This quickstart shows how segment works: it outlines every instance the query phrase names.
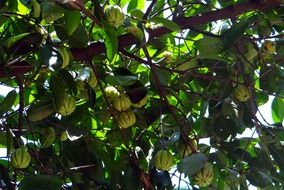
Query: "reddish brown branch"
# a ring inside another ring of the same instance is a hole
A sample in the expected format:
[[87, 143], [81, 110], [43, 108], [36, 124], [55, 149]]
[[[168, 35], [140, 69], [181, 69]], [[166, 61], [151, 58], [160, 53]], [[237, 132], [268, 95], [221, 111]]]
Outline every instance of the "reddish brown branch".
[[[271, 0], [264, 3], [259, 2], [261, 1], [251, 1], [227, 7], [222, 9], [201, 14], [196, 16], [188, 17], [182, 17], [175, 20], [176, 23], [183, 29], [189, 29], [190, 27], [224, 19], [234, 18], [239, 15], [245, 12], [253, 10], [263, 11], [279, 7], [281, 3], [280, 4], [280, 0]], [[103, 42], [97, 42], [92, 44], [85, 48], [81, 48], [79, 49], [75, 48], [71, 50], [73, 54], [74, 60], [84, 60], [89, 59], [98, 54], [105, 53], [105, 47]], [[119, 48], [123, 48], [127, 47], [136, 43], [136, 39], [130, 34], [126, 34], [119, 37]], [[156, 29], [148, 29], [149, 37], [150, 39], [161, 36], [172, 31], [164, 27], [161, 27]]]

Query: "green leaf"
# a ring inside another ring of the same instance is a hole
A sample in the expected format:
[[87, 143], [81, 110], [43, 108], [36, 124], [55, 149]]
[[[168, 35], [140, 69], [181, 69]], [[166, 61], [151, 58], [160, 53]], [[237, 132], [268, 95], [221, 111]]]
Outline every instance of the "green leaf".
[[74, 33], [78, 26], [80, 22], [81, 16], [80, 12], [76, 10], [65, 10], [64, 16], [65, 24], [65, 28], [68, 35], [70, 36]]
[[172, 31], [178, 32], [182, 30], [181, 29], [179, 25], [174, 22], [162, 17], [155, 17], [150, 19], [149, 18], [149, 22], [153, 22], [157, 24], [161, 24], [165, 27], [171, 30]]
[[137, 18], [135, 19], [141, 20], [143, 18], [144, 14], [141, 10], [137, 9], [133, 9], [135, 10], [131, 11], [131, 16]]
[[71, 47], [77, 48], [81, 48], [86, 46], [88, 44], [89, 40], [88, 31], [87, 33], [86, 29], [82, 23], [79, 23], [76, 29], [73, 33], [68, 40], [68, 44], [69, 43]]
[[107, 82], [111, 84], [112, 85], [128, 86], [132, 85], [133, 84], [137, 81], [137, 77], [135, 76], [107, 76], [106, 78]]
[[64, 11], [64, 9], [62, 8], [54, 2], [48, 1], [43, 1], [41, 4], [42, 10], [41, 8], [42, 14], [43, 20], [44, 18], [47, 22], [51, 22], [54, 21], [58, 19], [63, 15]]
[[201, 169], [202, 169], [206, 162], [207, 162], [207, 158], [205, 154], [201, 153], [195, 153], [181, 160], [181, 162], [177, 164], [177, 168], [180, 173], [184, 173], [189, 176], [192, 175], [197, 172]]
[[128, 13], [135, 9], [138, 9], [143, 10], [145, 3], [145, 1], [143, 0], [130, 0], [128, 5], [127, 10]]
[[224, 50], [228, 50], [244, 33], [250, 24], [248, 20], [243, 20], [239, 22], [234, 24], [229, 30], [224, 33], [223, 40], [224, 46]]
[[13, 91], [10, 91], [2, 102], [1, 101], [0, 108], [0, 115], [4, 115], [3, 114], [8, 112], [12, 107], [17, 97], [17, 93], [14, 89]]
[[46, 175], [36, 175], [34, 176], [27, 176], [20, 182], [19, 186], [19, 190], [58, 190], [60, 189], [64, 182], [59, 178], [54, 176]]
[[269, 101], [269, 95], [267, 93], [259, 91], [258, 91], [255, 93], [257, 98], [256, 101], [257, 99], [257, 105], [259, 106], [263, 105]]
[[219, 53], [223, 50], [223, 43], [222, 39], [216, 37], [204, 36], [203, 38], [196, 42], [196, 47], [200, 52], [200, 54], [202, 54], [209, 55], [207, 54], [213, 55]]
[[274, 122], [282, 122], [284, 117], [284, 108], [283, 110], [284, 104], [284, 99], [279, 97], [275, 97], [272, 103], [272, 117]]
[[191, 59], [191, 60], [181, 64], [177, 67], [176, 66], [176, 70], [183, 71], [187, 71], [196, 67], [197, 67], [198, 63], [198, 61], [195, 57], [194, 59]]
[[105, 24], [105, 29], [103, 33], [104, 33], [105, 39], [104, 44], [105, 42], [107, 57], [109, 61], [112, 61], [116, 53], [117, 53], [118, 45], [117, 33], [114, 27], [108, 24]]
[[43, 119], [47, 117], [53, 113], [54, 111], [54, 107], [52, 103], [52, 101], [48, 100], [41, 100], [34, 103], [32, 104], [27, 111], [27, 116], [30, 121], [38, 121]]

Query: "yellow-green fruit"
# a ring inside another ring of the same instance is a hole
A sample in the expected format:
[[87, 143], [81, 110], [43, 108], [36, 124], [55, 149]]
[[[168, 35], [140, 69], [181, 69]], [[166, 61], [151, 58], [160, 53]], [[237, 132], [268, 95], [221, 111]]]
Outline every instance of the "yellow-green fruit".
[[131, 106], [131, 101], [127, 96], [123, 95], [120, 96], [114, 99], [113, 106], [117, 111], [124, 111], [128, 110]]
[[120, 92], [113, 86], [109, 86], [105, 88], [104, 91], [106, 96], [110, 102], [114, 102], [112, 101], [114, 100], [120, 96]]
[[239, 85], [234, 91], [234, 97], [240, 101], [243, 102], [247, 101], [251, 96], [249, 91], [247, 87], [243, 85]]
[[142, 107], [142, 106], [146, 105], [147, 101], [147, 97], [148, 99], [147, 94], [145, 97], [138, 102], [136, 103], [132, 103], [132, 106], [138, 108]]
[[50, 147], [53, 143], [56, 137], [55, 131], [53, 127], [46, 127], [48, 128], [43, 128], [43, 136], [41, 140], [41, 148], [46, 148]]
[[192, 153], [197, 151], [198, 147], [197, 142], [195, 140], [191, 140], [188, 144], [180, 143], [179, 146], [179, 154], [180, 156], [185, 157], [191, 155]]
[[201, 187], [205, 187], [211, 184], [213, 180], [214, 176], [213, 165], [210, 163], [206, 163], [204, 167], [193, 176], [193, 177], [195, 184], [196, 184]]
[[62, 102], [61, 101], [57, 107], [57, 112], [63, 116], [65, 116], [69, 115], [75, 111], [76, 106], [76, 102], [74, 98], [70, 96], [66, 96]]
[[174, 58], [172, 53], [168, 51], [167, 51], [163, 53], [163, 57], [165, 58], [165, 62], [168, 63], [169, 63], [173, 62]]
[[274, 41], [266, 40], [265, 40], [261, 48], [262, 53], [268, 55], [273, 55], [276, 51], [276, 43]]
[[107, 6], [105, 10], [104, 10], [106, 21], [111, 25], [115, 26], [117, 28], [122, 25], [125, 19], [125, 16], [122, 10], [119, 6], [115, 5], [109, 5], [111, 6]]
[[12, 165], [16, 168], [21, 169], [28, 167], [30, 163], [31, 159], [31, 157], [28, 151], [23, 147], [19, 148], [13, 151], [11, 157], [11, 161]]
[[123, 111], [125, 112], [120, 112], [117, 117], [117, 121], [120, 128], [127, 128], [135, 124], [136, 120], [136, 118], [135, 114], [131, 111]]
[[169, 151], [165, 150], [160, 150], [155, 154], [154, 159], [154, 165], [157, 169], [162, 170], [166, 170], [168, 171], [173, 165], [174, 160], [173, 156]]
[[66, 141], [68, 139], [68, 135], [66, 131], [62, 131], [64, 132], [61, 132], [59, 139], [60, 137], [60, 141]]

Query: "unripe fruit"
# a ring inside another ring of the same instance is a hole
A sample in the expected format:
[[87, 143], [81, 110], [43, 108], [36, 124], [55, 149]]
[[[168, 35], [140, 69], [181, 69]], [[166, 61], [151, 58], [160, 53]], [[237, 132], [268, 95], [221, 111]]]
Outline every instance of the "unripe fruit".
[[247, 87], [243, 85], [239, 85], [234, 91], [234, 97], [240, 101], [243, 102], [247, 101], [251, 96], [249, 91]]
[[168, 63], [169, 63], [173, 62], [174, 58], [173, 59], [173, 54], [171, 52], [167, 51], [163, 53], [163, 57], [165, 58], [165, 62]]
[[119, 6], [115, 5], [111, 5], [107, 7], [104, 12], [105, 12], [105, 17], [107, 22], [111, 25], [112, 25], [117, 28], [123, 24], [125, 17], [125, 16], [122, 10]]
[[70, 96], [66, 96], [62, 102], [61, 101], [57, 107], [57, 112], [63, 116], [65, 116], [69, 115], [75, 111], [76, 106], [76, 102], [74, 98]]
[[193, 176], [193, 177], [195, 184], [196, 184], [201, 187], [205, 187], [211, 184], [213, 180], [214, 176], [213, 165], [210, 163], [206, 163], [204, 167]]
[[23, 147], [22, 147], [20, 148], [19, 148], [13, 151], [12, 155], [11, 156], [11, 161], [12, 165], [16, 168], [21, 169], [28, 167], [30, 163], [31, 159], [31, 157], [28, 151]]
[[62, 131], [64, 132], [61, 132], [60, 137], [59, 136], [60, 141], [64, 141], [68, 140], [68, 135], [66, 131]]
[[47, 148], [51, 146], [56, 138], [56, 136], [55, 131], [53, 127], [49, 127], [41, 129], [44, 131], [42, 131], [43, 135], [41, 139], [41, 148]]
[[135, 124], [136, 120], [136, 118], [135, 114], [131, 111], [123, 111], [125, 112], [120, 112], [117, 117], [117, 121], [120, 128], [127, 128]]
[[113, 107], [118, 111], [124, 111], [128, 110], [131, 106], [131, 101], [127, 96], [123, 95], [120, 96], [114, 99]]
[[110, 102], [114, 102], [112, 101], [114, 100], [120, 96], [120, 92], [113, 86], [109, 86], [105, 88], [104, 91], [106, 96]]
[[262, 53], [268, 55], [273, 55], [276, 51], [276, 43], [274, 41], [266, 40], [265, 40], [261, 48]]
[[191, 140], [188, 144], [180, 143], [179, 146], [179, 154], [181, 157], [185, 157], [191, 155], [192, 153], [197, 151], [198, 147], [197, 142], [195, 140]]
[[167, 171], [172, 167], [174, 160], [173, 156], [169, 151], [165, 150], [160, 150], [155, 154], [154, 159], [154, 166], [160, 170], [167, 170]]
[[147, 97], [148, 99], [147, 94], [145, 97], [138, 102], [136, 103], [132, 103], [132, 106], [138, 108], [142, 107], [142, 106], [146, 105], [147, 101]]

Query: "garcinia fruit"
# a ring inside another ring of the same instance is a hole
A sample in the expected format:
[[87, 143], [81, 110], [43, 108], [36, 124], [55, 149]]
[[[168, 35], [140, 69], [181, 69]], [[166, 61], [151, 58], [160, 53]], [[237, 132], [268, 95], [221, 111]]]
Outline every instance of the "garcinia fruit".
[[236, 89], [234, 91], [234, 97], [240, 101], [243, 102], [247, 101], [251, 96], [249, 91], [247, 87], [243, 85], [238, 85]]
[[154, 159], [154, 165], [157, 169], [162, 170], [166, 170], [168, 171], [173, 165], [174, 159], [172, 154], [167, 150], [163, 150], [165, 149], [161, 150], [160, 150], [155, 154]]
[[13, 151], [11, 157], [11, 163], [15, 168], [22, 169], [28, 167], [30, 163], [31, 159], [31, 157], [28, 151], [23, 147], [22, 147], [20, 148], [19, 148]]
[[178, 152], [181, 157], [185, 157], [191, 155], [192, 153], [197, 151], [198, 147], [196, 140], [191, 140], [186, 144], [182, 142], [179, 142], [178, 148]]
[[276, 43], [274, 41], [266, 40], [265, 40], [261, 48], [261, 52], [266, 55], [273, 55], [276, 51]]
[[48, 128], [43, 128], [41, 132], [43, 133], [42, 136], [41, 141], [40, 139], [41, 143], [41, 148], [46, 148], [50, 147], [53, 143], [56, 137], [55, 131], [53, 127], [46, 127]]
[[115, 5], [110, 5], [109, 7], [108, 5], [104, 11], [106, 20], [110, 25], [112, 25], [117, 28], [123, 24], [125, 17], [125, 16], [122, 10], [119, 6]]
[[140, 100], [140, 101], [136, 103], [132, 103], [132, 106], [138, 108], [142, 107], [142, 106], [146, 105], [148, 96], [146, 95], [145, 97]]
[[120, 128], [127, 128], [135, 124], [136, 120], [136, 118], [135, 114], [131, 111], [123, 111], [125, 112], [120, 112], [117, 116], [117, 121]]
[[59, 141], [64, 141], [68, 140], [68, 135], [67, 131], [62, 131], [59, 138], [61, 140]]
[[104, 91], [107, 98], [110, 102], [114, 102], [112, 101], [120, 96], [120, 92], [113, 86], [109, 86], [105, 88]]
[[195, 183], [196, 184], [201, 187], [205, 187], [211, 184], [213, 180], [214, 176], [213, 165], [210, 163], [206, 163], [204, 167], [201, 170], [194, 174], [193, 179]]
[[113, 106], [117, 111], [124, 111], [128, 110], [131, 106], [131, 101], [128, 96], [124, 95], [122, 95], [114, 99]]
[[76, 102], [74, 98], [70, 96], [66, 96], [62, 101], [58, 103], [57, 108], [57, 112], [63, 116], [65, 116], [69, 115], [75, 111], [76, 106]]

